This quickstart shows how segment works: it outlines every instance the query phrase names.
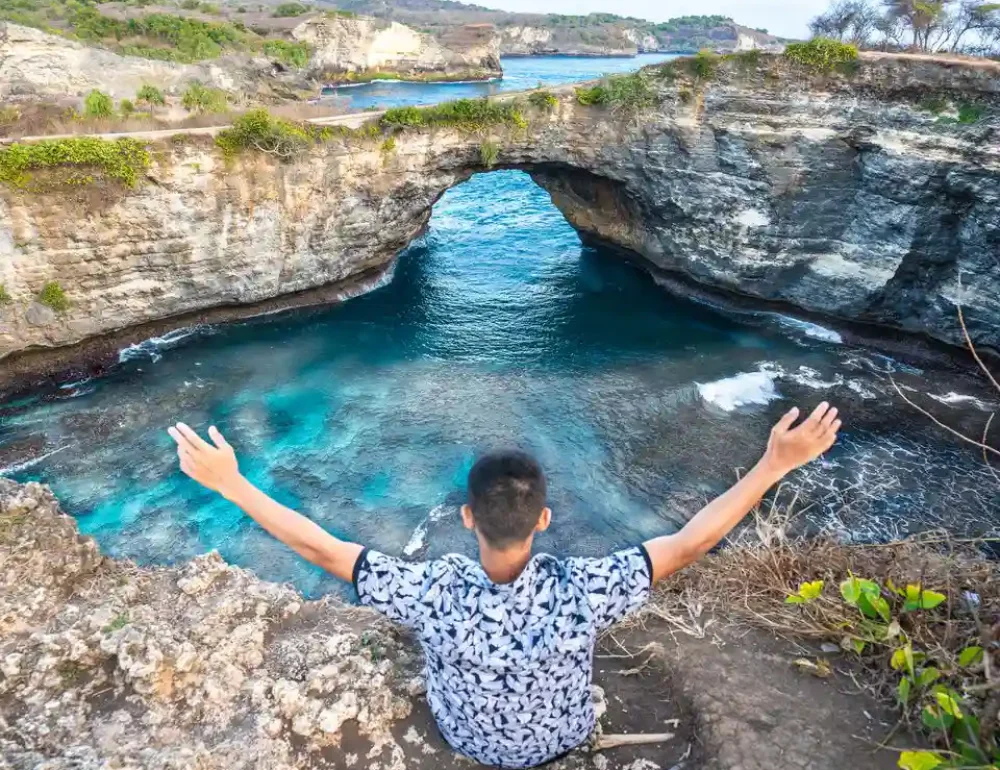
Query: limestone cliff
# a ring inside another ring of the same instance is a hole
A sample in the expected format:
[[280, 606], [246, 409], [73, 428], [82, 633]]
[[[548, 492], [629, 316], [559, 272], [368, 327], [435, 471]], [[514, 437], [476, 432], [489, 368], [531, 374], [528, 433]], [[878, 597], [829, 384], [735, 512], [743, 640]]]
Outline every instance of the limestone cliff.
[[314, 51], [308, 68], [313, 76], [333, 80], [346, 73], [369, 72], [389, 72], [415, 76], [430, 74], [468, 78], [489, 78], [502, 76], [498, 38], [492, 25], [469, 25], [451, 30], [441, 37], [433, 37], [397, 22], [384, 22], [376, 19], [317, 16], [305, 21], [292, 30], [292, 37], [298, 41], [308, 43]]
[[[571, 87], [563, 90], [553, 111], [525, 106], [526, 128], [462, 131], [450, 128], [402, 130], [389, 150], [376, 138], [347, 137], [323, 143], [293, 163], [249, 153], [228, 166], [208, 140], [157, 146], [148, 179], [135, 190], [53, 189], [36, 193], [0, 187], [0, 280], [12, 300], [0, 307], [0, 355], [57, 346], [154, 321], [178, 327], [210, 307], [252, 314], [256, 303], [338, 283], [384, 268], [421, 229], [442, 192], [483, 168], [480, 145], [486, 138], [500, 145], [498, 165], [529, 171], [578, 230], [629, 249], [655, 268], [711, 288], [790, 305], [828, 316], [916, 332], [951, 343], [962, 342], [955, 311], [960, 299], [976, 339], [1000, 350], [1000, 151], [995, 114], [1000, 104], [1000, 64], [968, 64], [869, 54], [852, 76], [814, 74], [767, 54], [758, 60], [726, 62], [711, 82], [694, 82], [683, 64], [649, 73], [659, 102], [635, 114], [579, 104]], [[36, 301], [47, 281], [59, 281], [71, 305], [58, 313]], [[929, 93], [963, 111], [965, 124], [921, 107]]]
[[69, 96], [81, 96], [93, 89], [100, 89], [115, 98], [134, 98], [137, 91], [143, 84], [154, 84], [168, 93], [178, 93], [189, 83], [196, 80], [233, 93], [255, 90], [254, 82], [269, 73], [267, 63], [261, 60], [256, 68], [247, 61], [238, 62], [229, 57], [202, 64], [188, 65], [121, 55], [104, 49], [90, 46], [32, 28], [0, 22], [0, 99], [25, 98], [55, 98]]

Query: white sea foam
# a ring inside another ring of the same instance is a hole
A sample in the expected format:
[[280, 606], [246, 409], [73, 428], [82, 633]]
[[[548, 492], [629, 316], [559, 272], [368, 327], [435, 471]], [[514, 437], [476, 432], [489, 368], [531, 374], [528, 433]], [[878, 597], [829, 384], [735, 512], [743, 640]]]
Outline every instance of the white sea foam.
[[758, 371], [738, 374], [734, 376], [707, 383], [696, 383], [700, 396], [707, 402], [727, 412], [731, 412], [741, 407], [753, 405], [765, 405], [781, 397], [776, 388], [775, 381], [784, 372], [772, 365], [764, 364]]
[[806, 387], [817, 389], [827, 389], [842, 385], [844, 381], [841, 375], [834, 375], [832, 380], [824, 380], [818, 371], [806, 366], [800, 366], [797, 372], [786, 375], [786, 378]]
[[210, 327], [203, 325], [192, 326], [174, 330], [159, 337], [153, 337], [138, 343], [133, 344], [119, 351], [119, 363], [142, 359], [149, 359], [155, 363], [162, 359], [162, 351], [170, 349], [193, 335], [207, 331]]
[[417, 526], [403, 550], [403, 554], [408, 557], [413, 556], [426, 546], [428, 525], [433, 522], [439, 521], [455, 511], [451, 506], [439, 505], [432, 509], [426, 518]]
[[846, 384], [849, 389], [865, 399], [877, 399], [877, 394], [857, 380], [849, 380]]
[[34, 466], [48, 458], [67, 449], [71, 445], [66, 445], [59, 448], [34, 458], [2, 468], [0, 468], [0, 476], [13, 475], [24, 471]]
[[809, 337], [834, 344], [843, 344], [844, 341], [842, 335], [835, 331], [811, 322], [806, 321], [789, 316], [779, 315], [778, 317], [781, 323], [787, 326], [794, 328]]
[[961, 394], [952, 391], [946, 394], [939, 395], [935, 394], [928, 394], [930, 398], [934, 399], [940, 403], [951, 406], [962, 405], [969, 405], [974, 407], [983, 411], [992, 411], [993, 409], [989, 404], [973, 396]]

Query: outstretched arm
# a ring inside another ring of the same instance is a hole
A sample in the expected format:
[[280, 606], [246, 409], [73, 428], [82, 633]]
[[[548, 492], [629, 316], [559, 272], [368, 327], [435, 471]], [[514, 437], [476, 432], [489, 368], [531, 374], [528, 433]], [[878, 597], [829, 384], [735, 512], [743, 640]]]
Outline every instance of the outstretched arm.
[[355, 564], [363, 549], [360, 545], [341, 541], [304, 516], [276, 502], [248, 481], [240, 472], [234, 451], [215, 427], [209, 429], [210, 443], [202, 439], [193, 429], [181, 422], [167, 430], [176, 443], [182, 471], [187, 475], [207, 488], [217, 492], [243, 510], [272, 535], [306, 559], [341, 579], [351, 582]]
[[835, 443], [841, 424], [837, 409], [824, 402], [819, 405], [810, 416], [797, 427], [792, 427], [799, 415], [799, 410], [793, 407], [772, 430], [766, 452], [758, 463], [735, 485], [704, 508], [678, 533], [648, 541], [645, 545], [652, 563], [654, 583], [695, 562], [721, 541], [753, 508], [770, 488], [793, 470], [816, 459]]

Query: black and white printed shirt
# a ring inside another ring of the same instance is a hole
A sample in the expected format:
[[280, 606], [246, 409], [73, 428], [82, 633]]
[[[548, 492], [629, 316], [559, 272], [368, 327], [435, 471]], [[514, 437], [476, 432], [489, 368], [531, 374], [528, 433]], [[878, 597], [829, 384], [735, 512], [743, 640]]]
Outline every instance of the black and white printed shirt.
[[427, 699], [443, 736], [454, 749], [482, 763], [507, 768], [527, 768], [547, 762], [585, 742], [596, 724], [590, 688], [596, 635], [646, 602], [650, 593], [652, 569], [646, 549], [638, 547], [601, 559], [576, 558], [561, 560], [545, 554], [533, 557], [519, 577], [510, 584], [493, 584], [479, 564], [458, 554], [427, 562], [411, 563], [370, 550], [363, 551], [355, 567], [354, 582], [362, 603], [415, 631], [425, 652]]

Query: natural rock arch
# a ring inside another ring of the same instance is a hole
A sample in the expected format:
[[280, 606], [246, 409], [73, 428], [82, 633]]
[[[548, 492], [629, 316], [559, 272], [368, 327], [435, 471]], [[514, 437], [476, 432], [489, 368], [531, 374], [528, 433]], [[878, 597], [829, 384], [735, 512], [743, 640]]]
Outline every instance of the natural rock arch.
[[[19, 194], [6, 190], [0, 198], [0, 281], [14, 300], [0, 309], [0, 358], [40, 347], [61, 347], [123, 330], [133, 337], [198, 320], [214, 320], [331, 296], [381, 271], [426, 226], [433, 204], [443, 192], [483, 168], [480, 146], [485, 139], [500, 144], [499, 167], [525, 169], [578, 230], [635, 252], [651, 265], [709, 287], [791, 305], [828, 316], [917, 332], [951, 343], [962, 342], [955, 315], [960, 267], [971, 330], [981, 345], [1000, 348], [1000, 166], [995, 121], [967, 127], [943, 125], [914, 101], [921, 92], [947, 93], [954, 102], [973, 99], [996, 111], [1000, 68], [871, 55], [854, 79], [803, 76], [767, 60], [754, 72], [724, 71], [692, 99], [680, 86], [664, 82], [661, 107], [635, 117], [577, 104], [570, 87], [552, 112], [533, 114], [528, 130], [468, 132], [447, 128], [403, 131], [389, 150], [378, 141], [332, 141], [291, 164], [249, 153], [227, 166], [208, 138], [164, 146], [146, 184], [88, 209], [60, 194]], [[64, 315], [40, 313], [32, 300], [45, 280], [59, 280], [73, 304]]]

